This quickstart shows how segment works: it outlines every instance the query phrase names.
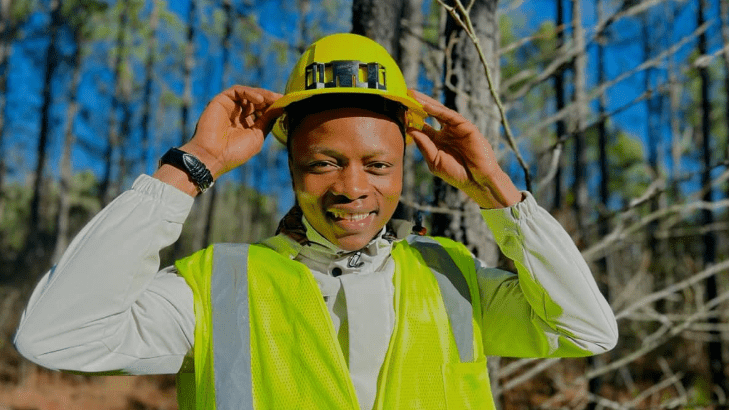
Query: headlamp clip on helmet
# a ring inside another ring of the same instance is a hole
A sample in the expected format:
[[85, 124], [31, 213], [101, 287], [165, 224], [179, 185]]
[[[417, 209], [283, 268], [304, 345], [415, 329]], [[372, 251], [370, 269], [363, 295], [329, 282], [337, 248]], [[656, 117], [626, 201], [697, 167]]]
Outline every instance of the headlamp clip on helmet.
[[[305, 90], [328, 88], [347, 87], [376, 89], [387, 91], [385, 67], [375, 62], [369, 63], [363, 63], [359, 61], [347, 60], [340, 60], [327, 63], [322, 63], [314, 62], [306, 67], [306, 79]], [[359, 81], [362, 79], [366, 81]]]

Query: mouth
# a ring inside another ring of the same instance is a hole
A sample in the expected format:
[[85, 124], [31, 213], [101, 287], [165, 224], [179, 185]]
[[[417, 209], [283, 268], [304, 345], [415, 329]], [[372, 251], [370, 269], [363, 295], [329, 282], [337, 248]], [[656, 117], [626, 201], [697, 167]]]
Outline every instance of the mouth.
[[376, 212], [350, 212], [342, 210], [336, 209], [331, 209], [327, 212], [330, 217], [336, 221], [357, 222], [362, 221]]

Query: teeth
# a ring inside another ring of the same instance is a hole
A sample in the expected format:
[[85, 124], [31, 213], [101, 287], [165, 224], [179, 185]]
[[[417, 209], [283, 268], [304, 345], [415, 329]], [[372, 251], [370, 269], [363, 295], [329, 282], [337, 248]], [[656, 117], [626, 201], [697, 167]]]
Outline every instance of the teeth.
[[336, 218], [347, 219], [345, 220], [352, 221], [358, 221], [362, 220], [367, 217], [370, 213], [358, 213], [354, 214], [345, 212], [340, 210], [331, 210], [330, 213]]

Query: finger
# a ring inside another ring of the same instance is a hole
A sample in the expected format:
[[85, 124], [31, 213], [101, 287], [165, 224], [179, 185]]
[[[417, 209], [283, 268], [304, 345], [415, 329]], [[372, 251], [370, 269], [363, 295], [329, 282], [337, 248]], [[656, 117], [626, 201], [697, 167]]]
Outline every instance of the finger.
[[268, 134], [271, 130], [275, 122], [283, 113], [284, 109], [280, 107], [276, 108], [271, 108], [269, 107], [258, 117], [253, 126], [262, 130], [264, 136]]
[[258, 89], [260, 95], [264, 98], [264, 102], [267, 107], [274, 103], [275, 102], [283, 96], [282, 94], [274, 92], [264, 89]]
[[433, 128], [430, 124], [424, 124], [421, 131], [431, 140], [434, 145], [440, 149], [448, 145], [450, 142], [451, 135], [447, 132]]
[[[240, 102], [244, 104], [241, 114], [241, 122], [246, 124], [249, 128], [252, 126], [254, 121], [258, 119], [275, 101], [282, 97], [282, 95], [268, 90], [241, 86], [237, 86], [233, 90], [238, 98], [240, 98]], [[253, 116], [251, 120], [245, 118]]]
[[272, 104], [277, 100], [282, 97], [282, 95], [263, 88], [256, 88], [239, 85], [236, 85], [225, 91], [230, 91], [235, 97], [236, 101], [248, 102], [258, 107], [266, 107]]
[[252, 115], [248, 115], [248, 116], [243, 117], [241, 122], [245, 125], [246, 128], [251, 128], [255, 122], [255, 117], [254, 119]]
[[408, 133], [413, 139], [424, 158], [431, 169], [438, 155], [439, 150], [434, 142], [430, 136], [426, 132], [428, 131], [421, 131], [417, 129], [413, 128], [409, 128]]
[[455, 126], [467, 122], [467, 119], [457, 112], [448, 108], [438, 101], [418, 91], [410, 89], [410, 93], [416, 100], [422, 104], [425, 111], [431, 116], [437, 119], [441, 124]]

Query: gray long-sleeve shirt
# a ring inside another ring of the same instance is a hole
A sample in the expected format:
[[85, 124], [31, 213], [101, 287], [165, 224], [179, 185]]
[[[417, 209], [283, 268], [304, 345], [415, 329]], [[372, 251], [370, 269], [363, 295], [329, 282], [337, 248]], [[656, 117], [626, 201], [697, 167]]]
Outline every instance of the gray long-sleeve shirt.
[[[131, 374], [176, 373], [193, 344], [195, 322], [192, 291], [172, 266], [159, 271], [159, 250], [177, 240], [194, 199], [152, 177], [140, 176], [131, 189], [114, 200], [79, 233], [57, 265], [40, 280], [24, 312], [15, 339], [16, 348], [27, 358], [47, 368], [91, 372], [119, 371]], [[504, 254], [515, 262], [519, 275], [484, 266], [476, 259], [479, 286], [484, 306], [482, 322], [485, 354], [507, 356], [570, 356], [607, 351], [617, 342], [617, 326], [610, 307], [600, 293], [585, 262], [565, 230], [527, 193], [523, 201], [509, 208], [481, 211]], [[298, 246], [296, 259], [308, 266], [321, 289], [347, 360], [362, 409], [370, 409], [374, 401], [376, 381], [394, 326], [393, 283], [394, 264], [390, 255], [391, 242], [379, 236], [360, 252], [361, 267], [351, 268], [346, 265], [352, 253], [341, 251], [316, 232], [305, 222], [311, 246]]]

